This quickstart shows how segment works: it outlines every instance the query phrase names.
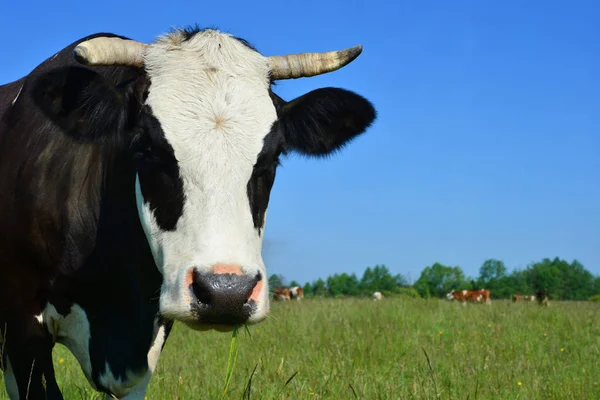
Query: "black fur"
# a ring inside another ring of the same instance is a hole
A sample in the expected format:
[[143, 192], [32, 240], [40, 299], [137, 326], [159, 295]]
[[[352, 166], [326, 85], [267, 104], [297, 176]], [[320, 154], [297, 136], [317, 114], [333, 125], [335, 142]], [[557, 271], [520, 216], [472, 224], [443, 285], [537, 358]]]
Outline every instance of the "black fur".
[[362, 133], [372, 124], [376, 117], [376, 111], [372, 104], [361, 96], [347, 90], [336, 88], [322, 88], [310, 92], [289, 102], [283, 106], [278, 122], [279, 127], [282, 131], [286, 143], [285, 147], [289, 151], [296, 151], [305, 155], [316, 156], [328, 155], [341, 149], [357, 136]]
[[149, 106], [146, 106], [139, 127], [140, 133], [135, 137], [132, 147], [135, 153], [134, 159], [140, 182], [141, 190], [145, 201], [149, 204], [159, 226], [163, 230], [175, 230], [176, 225], [183, 212], [183, 207], [185, 199], [183, 186], [178, 163], [175, 157], [173, 149], [166, 139], [160, 123], [152, 114]]
[[[42, 75], [34, 82], [33, 92], [32, 96], [39, 108], [64, 132], [76, 140], [89, 141], [94, 141], [108, 137], [120, 139], [127, 121], [129, 108], [127, 104], [130, 97], [131, 85], [125, 86], [125, 90], [119, 90], [116, 85], [95, 71], [79, 66], [60, 67]], [[115, 78], [130, 81], [128, 74], [123, 75], [123, 70], [115, 71]], [[136, 77], [139, 72], [132, 72]]]
[[[270, 133], [264, 138], [263, 148], [259, 154], [250, 179], [247, 185], [247, 190], [254, 226], [258, 231], [259, 235], [262, 234], [262, 228], [264, 224], [265, 213], [270, 199], [270, 195], [276, 174], [276, 169], [279, 164], [279, 156], [283, 150], [283, 142], [281, 134], [277, 129], [272, 129]], [[274, 123], [273, 127], [277, 126]]]
[[[43, 63], [21, 81], [0, 87], [0, 256], [0, 325], [6, 328], [5, 350], [11, 361], [22, 399], [29, 389], [29, 398], [61, 399], [50, 356], [53, 344], [47, 333], [30, 315], [38, 314], [50, 300], [64, 316], [74, 303], [80, 304], [89, 318], [91, 333], [90, 352], [93, 379], [100, 385], [98, 378], [107, 361], [117, 375], [125, 379], [126, 369], [141, 370], [145, 367], [158, 307], [157, 294], [162, 282], [137, 215], [135, 196], [135, 167], [129, 143], [136, 132], [130, 131], [143, 115], [139, 106], [147, 90], [145, 77], [134, 67], [82, 67], [72, 58], [72, 51], [75, 45], [88, 37], [70, 45]], [[22, 91], [14, 105], [10, 104], [22, 86]], [[47, 383], [42, 386], [42, 375]]]
[[247, 185], [247, 189], [254, 225], [260, 235], [264, 223], [264, 219], [276, 173], [280, 154], [293, 151], [312, 156], [323, 156], [331, 154], [339, 150], [357, 136], [362, 133], [372, 124], [376, 117], [376, 111], [369, 101], [350, 91], [334, 88], [325, 88], [315, 90], [288, 103], [270, 91], [270, 95], [277, 112], [278, 117], [269, 134], [265, 137], [263, 147], [258, 157], [251, 177]]
[[[183, 35], [184, 41], [188, 41], [192, 38], [197, 34], [207, 30], [217, 30], [217, 27], [213, 27], [201, 28], [198, 24], [194, 24], [196, 25], [189, 26], [181, 30], [176, 30]], [[232, 37], [250, 49], [257, 52], [259, 51], [251, 44], [246, 40], [232, 35]]]

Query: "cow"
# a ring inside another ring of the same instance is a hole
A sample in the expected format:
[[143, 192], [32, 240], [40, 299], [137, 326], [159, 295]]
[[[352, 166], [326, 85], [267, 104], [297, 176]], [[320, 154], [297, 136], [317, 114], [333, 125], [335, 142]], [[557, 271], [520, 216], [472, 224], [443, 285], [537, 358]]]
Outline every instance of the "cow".
[[512, 301], [515, 302], [527, 301], [532, 302], [536, 300], [536, 296], [532, 295], [524, 295], [516, 294], [512, 296]]
[[491, 304], [490, 291], [486, 289], [480, 289], [478, 290], [473, 290], [451, 291], [446, 295], [447, 299], [451, 301], [455, 300], [459, 301], [462, 305], [466, 306], [467, 302], [480, 303]]
[[466, 306], [466, 304], [470, 297], [469, 290], [455, 291], [453, 290], [446, 295], [447, 299], [451, 301], [457, 300], [458, 301], [464, 306]]
[[273, 91], [275, 81], [321, 75], [349, 65], [363, 51], [360, 45], [341, 51], [265, 56], [245, 40], [219, 30], [194, 28], [174, 29], [148, 44], [105, 32], [82, 38], [63, 48], [24, 77], [0, 87], [0, 323], [7, 390], [11, 399], [63, 399], [52, 364], [52, 347], [61, 342], [74, 354], [92, 388], [110, 397], [142, 399], [174, 321], [179, 321], [195, 330], [231, 331], [236, 325], [260, 323], [270, 310], [266, 269], [261, 254], [268, 203], [280, 157], [295, 153], [315, 158], [335, 154], [372, 125], [378, 114], [370, 101], [351, 91], [338, 88], [319, 88], [287, 102]]
[[547, 290], [543, 289], [539, 289], [536, 291], [535, 298], [536, 298], [539, 305], [544, 306], [549, 306], [549, 293]]
[[518, 294], [514, 294], [512, 297], [512, 301], [516, 303], [516, 302], [520, 302], [523, 301], [524, 297], [523, 295]]
[[289, 292], [290, 296], [291, 299], [295, 299], [298, 301], [299, 301], [304, 298], [304, 292], [303, 288], [298, 286], [294, 286], [294, 287], [289, 288]]
[[374, 301], [378, 301], [382, 300], [384, 296], [383, 295], [381, 292], [374, 292], [372, 297]]
[[291, 297], [290, 294], [290, 290], [287, 288], [277, 288], [274, 290], [274, 294], [273, 296], [274, 300], [285, 301], [290, 301]]
[[479, 289], [471, 292], [476, 292], [472, 295], [477, 297], [476, 298], [477, 302], [482, 302], [486, 304], [490, 305], [491, 303], [490, 291], [487, 289]]

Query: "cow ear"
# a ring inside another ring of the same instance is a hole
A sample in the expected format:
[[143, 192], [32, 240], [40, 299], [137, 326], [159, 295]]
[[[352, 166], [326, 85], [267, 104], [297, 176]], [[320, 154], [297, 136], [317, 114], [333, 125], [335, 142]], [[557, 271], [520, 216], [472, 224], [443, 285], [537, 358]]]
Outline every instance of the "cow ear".
[[280, 114], [280, 121], [286, 143], [286, 150], [293, 151], [312, 156], [320, 156], [327, 155], [342, 148], [354, 138], [365, 131], [376, 118], [376, 110], [370, 102], [358, 94], [340, 88], [322, 88], [310, 92], [285, 104]]
[[33, 93], [34, 101], [47, 116], [66, 133], [78, 140], [94, 140], [121, 133], [127, 122], [128, 99], [131, 89], [127, 86], [119, 87], [100, 74], [88, 68], [76, 66], [71, 66], [53, 70], [38, 77], [34, 84]]

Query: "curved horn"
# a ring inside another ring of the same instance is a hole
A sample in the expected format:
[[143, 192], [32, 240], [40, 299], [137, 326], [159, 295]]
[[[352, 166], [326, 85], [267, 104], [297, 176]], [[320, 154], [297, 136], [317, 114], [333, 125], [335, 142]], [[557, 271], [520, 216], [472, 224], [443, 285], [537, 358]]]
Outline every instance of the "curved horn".
[[272, 56], [268, 57], [269, 66], [271, 71], [271, 75], [274, 80], [293, 79], [303, 77], [309, 77], [334, 71], [343, 67], [351, 62], [361, 54], [362, 50], [362, 46], [358, 45], [344, 50], [320, 53], [311, 53], [293, 54], [282, 56]]
[[98, 37], [83, 42], [76, 46], [74, 50], [74, 56], [77, 61], [85, 65], [123, 65], [140, 67], [143, 63], [143, 54], [146, 44], [131, 40], [112, 37]]

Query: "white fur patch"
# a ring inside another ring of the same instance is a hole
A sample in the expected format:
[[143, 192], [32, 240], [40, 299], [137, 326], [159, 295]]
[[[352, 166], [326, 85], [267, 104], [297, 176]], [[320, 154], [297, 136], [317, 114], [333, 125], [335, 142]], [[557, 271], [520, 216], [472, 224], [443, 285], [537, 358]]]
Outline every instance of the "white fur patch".
[[[118, 396], [119, 400], [143, 400], [147, 397], [145, 395], [149, 384], [152, 377], [152, 373], [148, 370], [141, 380], [131, 389], [127, 390], [127, 394], [123, 396]], [[114, 400], [114, 396], [107, 394], [105, 397], [106, 400]]]
[[[125, 397], [120, 397], [121, 400], [144, 400], [147, 389], [157, 364], [164, 344], [166, 339], [166, 330], [164, 326], [158, 326], [155, 322], [154, 341], [148, 353], [148, 363], [149, 369], [141, 379], [136, 383], [134, 387], [130, 389]], [[105, 400], [112, 400], [113, 396], [107, 395]], [[120, 389], [122, 393], [126, 390]]]
[[156, 262], [164, 277], [160, 300], [160, 311], [167, 317], [185, 320], [191, 318], [189, 289], [186, 284], [186, 273], [191, 267], [206, 271], [218, 263], [241, 265], [245, 274], [254, 275], [259, 271], [265, 279], [257, 309], [248, 322], [257, 322], [265, 318], [268, 311], [268, 287], [262, 255], [262, 238], [255, 229], [247, 193], [247, 185], [266, 136], [277, 117], [275, 108], [269, 94], [269, 71], [267, 59], [229, 35], [213, 31], [205, 31], [184, 42], [177, 34], [167, 35], [149, 46], [145, 54], [145, 65], [151, 82], [147, 102], [162, 128], [168, 141], [173, 148], [180, 169], [185, 197], [183, 212], [174, 231], [166, 232], [160, 229], [148, 204], [143, 203], [138, 180], [136, 186], [139, 213]]
[[41, 323], [45, 323], [49, 332], [52, 336], [55, 342], [62, 344], [67, 347], [79, 363], [88, 381], [93, 388], [97, 388], [92, 379], [91, 369], [91, 362], [89, 352], [90, 328], [89, 321], [85, 312], [79, 305], [75, 304], [71, 307], [70, 313], [66, 316], [61, 315], [52, 304], [48, 304], [40, 315], [35, 318]]
[[99, 381], [102, 386], [119, 398], [125, 397], [130, 394], [137, 384], [144, 381], [148, 374], [147, 370], [141, 373], [136, 373], [126, 369], [126, 375], [125, 379], [117, 378], [112, 371], [108, 362], [106, 362], [104, 371], [99, 376]]
[[148, 366], [151, 373], [153, 373], [155, 369], [157, 364], [164, 344], [166, 340], [166, 328], [162, 325], [158, 326], [155, 321], [155, 333], [153, 342], [151, 347], [149, 350], [147, 358]]

